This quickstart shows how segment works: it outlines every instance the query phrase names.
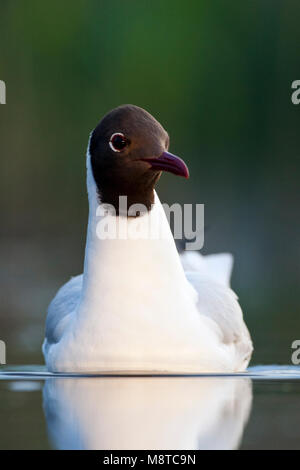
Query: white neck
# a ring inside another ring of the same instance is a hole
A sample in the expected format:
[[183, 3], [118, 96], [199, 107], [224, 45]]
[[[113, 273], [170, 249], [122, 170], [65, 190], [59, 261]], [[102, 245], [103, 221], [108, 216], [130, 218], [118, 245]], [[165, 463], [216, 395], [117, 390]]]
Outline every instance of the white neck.
[[[119, 237], [112, 239], [100, 239], [97, 233], [97, 225], [103, 221], [103, 215], [98, 216], [99, 208], [96, 184], [92, 172], [89, 152], [87, 158], [87, 184], [89, 203], [89, 215], [85, 255], [82, 294], [80, 310], [88, 311], [112, 309], [112, 296], [116, 296], [129, 306], [135, 303], [135, 309], [140, 298], [143, 305], [150, 305], [150, 308], [154, 308], [154, 296], [162, 292], [171, 292], [174, 297], [180, 293], [174, 291], [174, 285], [182, 286], [182, 290], [186, 293], [187, 282], [169, 225], [162, 206], [156, 194], [152, 210], [137, 218], [117, 217], [109, 214], [110, 220], [114, 219], [119, 229], [122, 234], [126, 225], [129, 236], [126, 240]], [[153, 228], [159, 226], [159, 238], [148, 237], [141, 239], [135, 239], [135, 234], [142, 229], [148, 230], [150, 224]]]

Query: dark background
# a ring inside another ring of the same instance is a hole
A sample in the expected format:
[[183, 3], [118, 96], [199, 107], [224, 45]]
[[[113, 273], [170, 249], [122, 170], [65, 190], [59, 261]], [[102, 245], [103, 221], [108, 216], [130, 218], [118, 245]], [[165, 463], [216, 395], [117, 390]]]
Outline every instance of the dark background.
[[300, 39], [299, 24], [300, 2], [287, 0], [215, 1], [144, 1], [97, 1], [87, 0], [42, 2], [33, 0], [0, 0], [0, 77], [7, 85], [7, 105], [0, 105], [1, 296], [0, 339], [7, 341], [7, 364], [42, 363], [41, 346], [47, 306], [58, 287], [70, 277], [82, 271], [88, 206], [85, 185], [85, 152], [89, 133], [105, 113], [119, 104], [131, 103], [144, 107], [164, 125], [171, 137], [170, 151], [181, 156], [189, 165], [191, 177], [188, 181], [164, 174], [159, 183], [158, 191], [162, 202], [204, 203], [206, 230], [203, 253], [230, 251], [236, 256], [232, 284], [239, 296], [255, 347], [252, 363], [290, 364], [292, 340], [300, 338], [300, 320], [298, 306], [299, 254], [298, 191], [300, 106], [291, 103], [291, 83], [300, 77], [299, 43]]

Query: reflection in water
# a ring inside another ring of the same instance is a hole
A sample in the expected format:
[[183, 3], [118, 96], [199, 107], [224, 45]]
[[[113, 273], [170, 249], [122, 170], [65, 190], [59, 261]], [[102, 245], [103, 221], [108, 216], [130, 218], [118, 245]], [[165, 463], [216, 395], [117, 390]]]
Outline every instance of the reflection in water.
[[243, 378], [165, 377], [104, 377], [100, 378], [51, 378], [47, 380], [44, 389], [44, 405], [48, 428], [54, 447], [62, 449], [169, 449], [233, 449], [238, 447], [251, 408], [252, 396], [251, 380]]

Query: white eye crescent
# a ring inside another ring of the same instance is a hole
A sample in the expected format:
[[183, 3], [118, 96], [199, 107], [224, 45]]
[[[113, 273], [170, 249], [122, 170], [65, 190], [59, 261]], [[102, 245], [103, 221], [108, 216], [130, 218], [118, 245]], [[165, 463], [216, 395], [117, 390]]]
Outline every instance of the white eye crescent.
[[110, 148], [115, 152], [120, 152], [127, 146], [128, 142], [126, 138], [123, 133], [118, 132], [111, 135], [113, 136], [110, 137], [109, 144]]

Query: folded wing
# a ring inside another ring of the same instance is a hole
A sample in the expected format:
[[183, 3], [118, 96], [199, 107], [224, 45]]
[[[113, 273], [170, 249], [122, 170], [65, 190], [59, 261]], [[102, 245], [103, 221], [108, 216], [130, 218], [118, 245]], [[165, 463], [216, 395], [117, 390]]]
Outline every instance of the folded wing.
[[233, 257], [229, 254], [224, 254], [204, 256], [195, 252], [185, 252], [181, 257], [182, 262], [188, 281], [192, 284], [198, 295], [197, 307], [200, 314], [208, 317], [216, 323], [221, 333], [221, 339], [224, 344], [230, 346], [234, 349], [235, 365], [235, 370], [240, 371], [246, 368], [250, 360], [253, 349], [249, 332], [244, 322], [243, 315], [236, 295], [229, 286], [231, 273], [233, 264]]

